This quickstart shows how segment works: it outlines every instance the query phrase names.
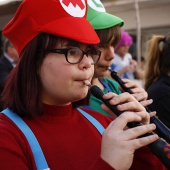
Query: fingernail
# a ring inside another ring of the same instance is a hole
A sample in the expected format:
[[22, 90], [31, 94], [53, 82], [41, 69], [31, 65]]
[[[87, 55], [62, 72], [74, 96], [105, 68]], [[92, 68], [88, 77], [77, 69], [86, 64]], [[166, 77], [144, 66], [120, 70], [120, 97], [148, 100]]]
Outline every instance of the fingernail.
[[104, 96], [108, 96], [108, 94], [104, 94]]
[[119, 110], [123, 110], [124, 107], [122, 105], [118, 105], [117, 107]]
[[116, 100], [115, 99], [111, 99], [110, 102], [112, 104], [116, 104]]

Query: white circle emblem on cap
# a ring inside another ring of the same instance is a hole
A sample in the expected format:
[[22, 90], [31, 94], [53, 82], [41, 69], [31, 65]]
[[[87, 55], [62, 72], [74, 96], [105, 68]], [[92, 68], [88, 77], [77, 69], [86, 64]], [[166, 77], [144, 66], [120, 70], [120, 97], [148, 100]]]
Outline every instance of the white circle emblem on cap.
[[86, 12], [86, 5], [85, 0], [59, 0], [62, 6], [67, 13], [74, 17], [84, 17], [84, 16]]
[[106, 12], [106, 11], [103, 5], [100, 0], [87, 0], [89, 6], [93, 9], [100, 12]]

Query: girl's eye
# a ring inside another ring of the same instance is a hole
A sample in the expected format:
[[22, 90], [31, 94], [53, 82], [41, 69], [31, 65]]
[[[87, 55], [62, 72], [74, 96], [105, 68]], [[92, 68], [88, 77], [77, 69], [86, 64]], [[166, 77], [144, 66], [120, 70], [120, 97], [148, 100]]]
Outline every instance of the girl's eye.
[[97, 49], [101, 51], [105, 49], [106, 48], [102, 46], [103, 47], [100, 47]]
[[108, 47], [110, 45], [107, 44], [103, 44], [105, 45], [99, 46], [99, 49], [103, 49]]
[[73, 51], [69, 51], [70, 56], [71, 55], [75, 55], [76, 53], [76, 52], [72, 50]]

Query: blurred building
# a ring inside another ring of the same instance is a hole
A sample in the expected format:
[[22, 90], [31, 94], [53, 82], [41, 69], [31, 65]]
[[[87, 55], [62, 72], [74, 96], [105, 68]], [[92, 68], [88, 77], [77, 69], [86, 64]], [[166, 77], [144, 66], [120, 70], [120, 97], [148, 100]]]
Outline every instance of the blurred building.
[[[141, 35], [142, 46], [143, 48], [144, 43], [149, 39], [152, 34], [167, 34], [170, 30], [170, 0], [138, 0], [139, 4], [141, 27]], [[136, 19], [135, 6], [134, 4], [135, 0], [102, 0], [107, 12], [117, 15], [125, 21], [125, 25], [123, 26], [123, 30], [124, 29], [130, 33], [133, 37], [135, 43], [136, 39], [136, 26], [137, 28]], [[0, 36], [4, 26], [5, 26], [13, 16], [18, 7], [22, 0], [0, 0]], [[135, 49], [133, 49], [134, 54], [135, 53]], [[143, 49], [142, 52], [144, 51]]]
[[5, 25], [10, 21], [17, 9], [22, 0], [0, 0], [0, 57], [2, 53], [2, 40], [3, 36], [2, 35], [2, 31]]
[[[145, 55], [145, 47], [144, 45], [149, 38], [154, 34], [162, 34], [164, 35], [170, 32], [170, 0], [138, 0], [140, 19], [141, 33], [142, 55]], [[134, 38], [134, 42], [136, 42], [136, 34], [137, 24], [136, 19], [135, 4], [135, 0], [102, 0], [107, 12], [117, 15], [125, 21], [125, 25], [123, 26], [123, 30], [124, 29], [130, 33], [133, 37]], [[133, 52], [135, 56], [135, 50], [134, 48], [132, 54]]]

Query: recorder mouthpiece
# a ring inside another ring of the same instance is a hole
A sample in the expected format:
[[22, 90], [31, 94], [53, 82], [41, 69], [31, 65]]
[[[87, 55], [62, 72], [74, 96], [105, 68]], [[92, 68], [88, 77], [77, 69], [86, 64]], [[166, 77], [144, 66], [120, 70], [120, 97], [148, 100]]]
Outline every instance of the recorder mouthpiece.
[[91, 87], [91, 83], [87, 80], [82, 81], [84, 82], [84, 84], [90, 87]]

